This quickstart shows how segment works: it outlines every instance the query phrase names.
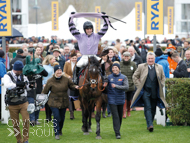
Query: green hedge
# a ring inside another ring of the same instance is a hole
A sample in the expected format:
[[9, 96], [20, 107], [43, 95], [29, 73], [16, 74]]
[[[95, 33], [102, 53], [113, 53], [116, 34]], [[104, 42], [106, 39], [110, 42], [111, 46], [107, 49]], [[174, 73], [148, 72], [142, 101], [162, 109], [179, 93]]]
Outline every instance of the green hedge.
[[186, 126], [186, 125], [190, 124], [190, 79], [188, 78], [173, 78], [171, 79], [167, 79], [166, 82], [166, 100], [169, 106], [169, 110], [168, 108], [167, 113], [171, 118], [171, 122], [172, 120], [173, 125], [181, 125], [181, 124]]

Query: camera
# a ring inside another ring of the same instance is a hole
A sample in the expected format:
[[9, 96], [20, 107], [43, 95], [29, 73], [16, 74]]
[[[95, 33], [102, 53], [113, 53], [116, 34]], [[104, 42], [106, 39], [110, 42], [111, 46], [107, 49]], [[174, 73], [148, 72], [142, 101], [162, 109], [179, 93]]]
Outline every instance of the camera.
[[25, 91], [25, 89], [21, 87], [16, 87], [12, 89], [8, 89], [6, 92], [5, 97], [5, 103], [8, 104], [10, 102], [18, 102], [16, 101], [20, 100], [20, 95], [24, 93]]

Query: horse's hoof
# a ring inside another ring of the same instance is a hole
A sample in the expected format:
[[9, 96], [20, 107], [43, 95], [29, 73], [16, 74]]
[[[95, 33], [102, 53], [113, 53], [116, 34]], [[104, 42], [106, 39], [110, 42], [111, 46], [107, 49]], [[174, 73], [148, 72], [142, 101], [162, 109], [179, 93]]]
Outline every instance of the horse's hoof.
[[96, 139], [102, 139], [102, 137], [100, 136], [96, 136]]
[[92, 129], [90, 128], [89, 127], [88, 132], [92, 132]]
[[89, 132], [84, 132], [83, 135], [89, 135]]

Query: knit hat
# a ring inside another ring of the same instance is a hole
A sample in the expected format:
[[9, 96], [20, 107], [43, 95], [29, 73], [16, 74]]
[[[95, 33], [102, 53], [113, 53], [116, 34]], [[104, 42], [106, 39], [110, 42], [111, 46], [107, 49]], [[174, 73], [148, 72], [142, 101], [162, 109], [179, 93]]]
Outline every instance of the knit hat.
[[118, 63], [114, 63], [112, 66], [113, 69], [113, 66], [117, 66], [120, 70], [120, 64]]
[[55, 65], [54, 68], [54, 73], [59, 69], [63, 70], [62, 69], [60, 65]]
[[0, 57], [2, 58], [5, 54], [3, 50], [0, 50]]
[[22, 70], [24, 66], [22, 61], [17, 60], [14, 64], [13, 69], [13, 70], [18, 71], [22, 71]]
[[126, 52], [123, 53], [123, 56], [128, 56], [129, 57], [130, 56], [131, 57], [130, 53], [126, 51]]
[[22, 54], [23, 52], [23, 50], [22, 49], [18, 49], [17, 52], [17, 54]]
[[155, 52], [156, 57], [157, 56], [161, 56], [163, 53], [161, 48], [157, 48]]

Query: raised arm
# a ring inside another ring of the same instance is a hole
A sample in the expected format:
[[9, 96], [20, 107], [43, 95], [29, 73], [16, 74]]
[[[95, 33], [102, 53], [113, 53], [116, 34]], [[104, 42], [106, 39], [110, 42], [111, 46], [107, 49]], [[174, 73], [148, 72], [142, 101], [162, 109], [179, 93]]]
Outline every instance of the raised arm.
[[104, 24], [102, 28], [97, 34], [99, 38], [99, 39], [104, 36], [108, 29], [108, 24], [109, 20], [107, 16], [103, 16], [104, 22]]
[[80, 30], [77, 30], [75, 25], [73, 21], [74, 16], [73, 18], [73, 16], [74, 12], [72, 12], [69, 18], [69, 24], [68, 22], [69, 26], [69, 29], [72, 35], [78, 40], [79, 40], [81, 35], [79, 31]]

